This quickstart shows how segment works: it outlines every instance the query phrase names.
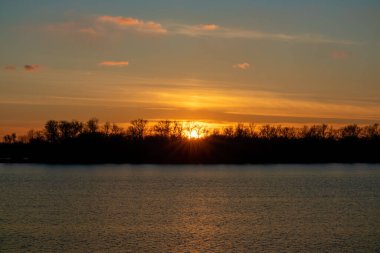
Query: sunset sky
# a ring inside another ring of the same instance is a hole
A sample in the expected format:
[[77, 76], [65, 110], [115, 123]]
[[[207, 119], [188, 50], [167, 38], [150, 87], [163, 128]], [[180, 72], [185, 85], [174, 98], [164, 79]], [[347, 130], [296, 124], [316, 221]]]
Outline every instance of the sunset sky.
[[11, 131], [22, 132], [26, 129], [40, 127], [49, 119], [85, 120], [96, 115], [100, 120], [122, 123], [140, 117], [151, 120], [164, 119], [193, 120], [226, 124], [233, 122], [257, 122], [298, 124], [311, 123], [370, 123], [380, 121], [380, 1], [376, 0], [287, 0], [240, 0], [228, 1], [140, 0], [136, 1], [116, 0], [67, 0], [63, 1], [41, 0], [1, 0], [0, 8], [0, 136]]

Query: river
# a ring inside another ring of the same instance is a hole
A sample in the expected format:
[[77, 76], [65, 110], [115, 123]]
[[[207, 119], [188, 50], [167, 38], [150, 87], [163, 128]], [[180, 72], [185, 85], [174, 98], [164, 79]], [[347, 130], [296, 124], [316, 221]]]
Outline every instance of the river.
[[0, 252], [7, 252], [380, 252], [380, 164], [273, 165], [220, 166], [193, 165], [189, 166], [137, 165], [53, 165], [19, 164], [0, 164]]

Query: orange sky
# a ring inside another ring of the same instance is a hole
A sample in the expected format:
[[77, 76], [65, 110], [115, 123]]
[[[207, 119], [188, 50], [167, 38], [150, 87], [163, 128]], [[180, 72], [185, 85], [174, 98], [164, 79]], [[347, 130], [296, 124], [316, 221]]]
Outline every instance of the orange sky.
[[16, 0], [0, 3], [0, 112], [0, 135], [11, 132], [21, 133], [27, 129], [41, 127], [49, 119], [84, 120], [96, 116], [102, 121], [125, 123], [134, 118], [192, 120], [225, 124], [244, 122], [293, 124], [327, 123], [336, 124], [379, 122], [380, 117], [380, 49], [378, 28], [380, 24], [380, 5], [378, 1], [353, 1], [343, 4], [339, 1], [322, 1], [315, 3], [294, 0], [286, 1], [286, 5], [278, 1], [221, 1], [216, 7], [212, 1], [193, 1], [189, 3], [166, 0], [159, 3], [146, 0], [136, 3], [125, 1], [95, 1], [90, 7], [79, 1], [70, 0], [60, 3], [33, 1], [33, 5]]

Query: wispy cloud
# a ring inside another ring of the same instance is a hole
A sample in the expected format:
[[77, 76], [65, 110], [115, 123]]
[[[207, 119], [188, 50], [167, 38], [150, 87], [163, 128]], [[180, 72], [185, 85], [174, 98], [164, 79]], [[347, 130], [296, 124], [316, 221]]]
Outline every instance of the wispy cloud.
[[215, 32], [221, 29], [223, 30], [224, 29], [215, 24], [205, 24], [193, 25], [179, 24], [175, 24], [173, 25], [169, 25], [170, 28], [169, 31], [172, 34], [182, 35], [186, 36], [197, 37], [205, 36], [214, 37], [218, 37]]
[[155, 33], [160, 34], [167, 33], [167, 30], [159, 23], [152, 21], [146, 21], [139, 19], [131, 17], [115, 16], [108, 16], [104, 15], [106, 16], [101, 16], [97, 18], [98, 21], [108, 23], [114, 24], [120, 28], [130, 29], [138, 32], [151, 33]]
[[223, 27], [215, 25], [203, 25], [193, 26], [182, 24], [177, 24], [172, 26], [172, 30], [170, 32], [182, 35], [190, 36], [195, 37], [209, 37], [231, 39], [245, 39], [264, 40], [268, 40], [288, 42], [307, 43], [330, 44], [351, 45], [356, 43], [348, 40], [341, 40], [327, 37], [322, 35], [314, 34], [295, 34], [277, 33], [265, 32], [257, 30], [250, 30], [246, 29], [234, 28]]
[[346, 99], [329, 101], [322, 98], [311, 98], [306, 94], [292, 94], [246, 89], [239, 90], [237, 89], [212, 89], [204, 88], [188, 90], [181, 87], [173, 88], [167, 89], [162, 89], [155, 91], [147, 91], [146, 96], [152, 99], [157, 106], [194, 109], [209, 109], [225, 113], [242, 114], [268, 115], [286, 117], [303, 117], [326, 118], [343, 118], [366, 119], [377, 120], [380, 114], [380, 103], [357, 102], [355, 103]]
[[99, 35], [98, 31], [95, 30], [97, 29], [91, 28], [80, 28], [78, 31], [81, 33], [90, 35], [95, 36]]
[[[128, 77], [121, 74], [105, 71], [99, 73], [91, 79], [87, 78], [85, 80], [72, 83], [72, 88], [75, 93], [65, 92], [54, 90], [46, 96], [32, 96], [25, 99], [17, 93], [12, 96], [0, 93], [0, 103], [13, 104], [20, 104], [25, 103], [25, 108], [31, 105], [64, 106], [65, 110], [58, 110], [62, 113], [66, 113], [64, 117], [72, 117], [81, 113], [86, 117], [90, 106], [99, 113], [100, 117], [111, 117], [115, 119], [119, 114], [122, 119], [126, 114], [130, 117], [141, 117], [142, 112], [146, 118], [152, 117], [145, 113], [146, 108], [168, 108], [172, 110], [162, 110], [153, 117], [158, 118], [189, 119], [191, 115], [180, 112], [186, 110], [193, 112], [192, 116], [196, 119], [202, 118], [219, 121], [239, 121], [243, 122], [248, 119], [245, 115], [250, 115], [249, 120], [257, 122], [259, 115], [271, 115], [281, 120], [294, 117], [334, 118], [369, 119], [378, 121], [380, 114], [380, 100], [373, 95], [374, 102], [369, 102], [369, 97], [359, 101], [352, 101], [357, 98], [345, 97], [338, 98], [328, 93], [327, 97], [319, 97], [314, 94], [302, 93], [292, 93], [280, 91], [255, 89], [249, 84], [241, 84], [234, 82], [205, 80], [177, 79], [162, 79], [154, 77]], [[25, 110], [19, 110], [20, 117], [25, 114]], [[64, 80], [72, 80], [72, 77], [60, 77]], [[103, 86], [106, 79], [111, 85]], [[118, 109], [104, 110], [110, 106]], [[326, 122], [324, 119], [313, 122]], [[75, 108], [74, 112], [66, 108]], [[230, 119], [227, 115], [236, 115]], [[169, 111], [174, 113], [169, 115]]]
[[236, 69], [246, 70], [250, 68], [250, 64], [246, 62], [242, 62], [244, 63], [238, 63], [233, 65], [232, 67]]
[[193, 25], [176, 23], [166, 23], [162, 24], [156, 21], [150, 21], [131, 17], [104, 15], [87, 20], [72, 21], [48, 25], [46, 30], [54, 32], [74, 33], [92, 36], [104, 35], [116, 28], [117, 31], [133, 31], [138, 33], [166, 35], [177, 35], [195, 37], [203, 37], [227, 39], [267, 40], [284, 42], [305, 43], [327, 44], [346, 45], [351, 45], [356, 44], [354, 41], [338, 39], [329, 37], [319, 34], [292, 34], [277, 32], [272, 32], [223, 26], [211, 23]]
[[200, 24], [202, 25], [198, 25], [193, 28], [206, 31], [213, 31], [219, 29], [219, 26], [214, 24]]
[[40, 66], [36, 64], [30, 65], [26, 64], [28, 65], [24, 65], [24, 70], [30, 72], [36, 71], [40, 69]]
[[50, 32], [56, 32], [70, 34], [80, 34], [93, 36], [97, 36], [101, 34], [101, 32], [98, 27], [97, 27], [92, 24], [90, 24], [79, 22], [69, 21], [71, 22], [66, 22], [51, 24], [47, 25], [46, 30]]
[[4, 70], [8, 71], [12, 71], [16, 70], [16, 67], [13, 65], [6, 65], [4, 68]]
[[125, 67], [129, 65], [129, 62], [127, 61], [104, 61], [99, 63], [100, 66], [117, 67]]
[[331, 58], [334, 59], [338, 59], [336, 60], [342, 59], [346, 59], [350, 57], [351, 57], [351, 53], [346, 51], [333, 51], [331, 54]]

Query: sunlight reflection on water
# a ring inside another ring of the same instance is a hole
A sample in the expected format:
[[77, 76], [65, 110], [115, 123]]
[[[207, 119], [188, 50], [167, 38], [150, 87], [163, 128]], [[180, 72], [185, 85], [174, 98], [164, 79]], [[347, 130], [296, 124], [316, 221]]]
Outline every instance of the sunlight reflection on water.
[[0, 251], [9, 252], [158, 252], [253, 252], [258, 251], [289, 252], [380, 252], [380, 165], [338, 165], [331, 165], [178, 166], [128, 165], [66, 166], [32, 165], [0, 165]]

